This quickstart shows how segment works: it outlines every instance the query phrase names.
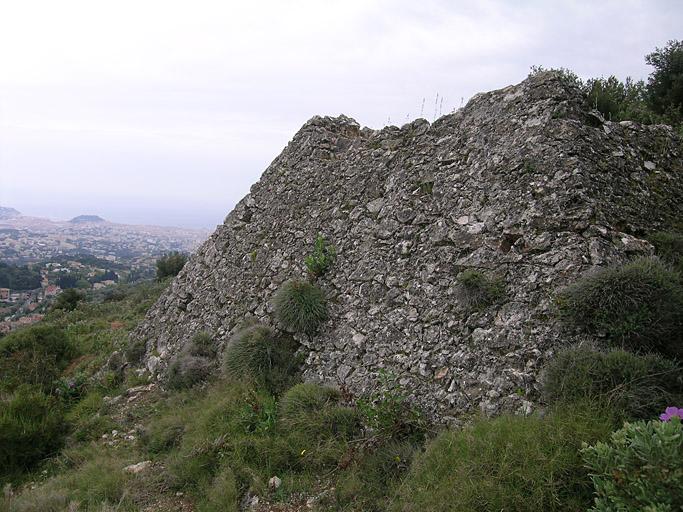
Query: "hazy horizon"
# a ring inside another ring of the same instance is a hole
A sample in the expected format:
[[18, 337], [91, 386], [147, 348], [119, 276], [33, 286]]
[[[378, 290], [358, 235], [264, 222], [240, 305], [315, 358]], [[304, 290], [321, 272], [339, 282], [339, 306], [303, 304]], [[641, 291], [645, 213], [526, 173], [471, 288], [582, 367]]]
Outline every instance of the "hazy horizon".
[[583, 78], [612, 75], [645, 79], [650, 72], [643, 56], [672, 39], [682, 38], [683, 12], [679, 1], [529, 2], [484, 1], [475, 3], [428, 0], [424, 2], [350, 1], [339, 5], [312, 1], [232, 3], [219, 2], [125, 1], [105, 5], [83, 0], [56, 3], [44, 0], [0, 5], [0, 78], [0, 204], [30, 215], [65, 220], [80, 214], [94, 214], [116, 223], [212, 228], [219, 224], [306, 120], [315, 115], [347, 115], [372, 128], [402, 124], [421, 115], [429, 120], [460, 106], [474, 94], [523, 81], [532, 65], [570, 68]]

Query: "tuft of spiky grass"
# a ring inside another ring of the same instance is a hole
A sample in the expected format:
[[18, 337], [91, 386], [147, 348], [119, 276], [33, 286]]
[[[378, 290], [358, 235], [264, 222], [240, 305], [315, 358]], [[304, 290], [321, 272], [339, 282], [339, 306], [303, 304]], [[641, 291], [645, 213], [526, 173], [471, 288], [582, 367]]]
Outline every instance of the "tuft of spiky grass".
[[299, 361], [296, 356], [297, 344], [290, 336], [278, 336], [268, 327], [257, 323], [246, 327], [237, 332], [228, 342], [224, 355], [224, 370], [227, 376], [233, 379], [248, 379], [265, 386], [271, 393], [277, 394], [290, 385], [296, 377]]
[[426, 450], [415, 457], [408, 474], [399, 487], [396, 501], [386, 509], [395, 512], [420, 512], [515, 511], [519, 512], [554, 511], [585, 511], [592, 503], [592, 487], [588, 471], [584, 466], [579, 450], [584, 442], [590, 443], [607, 438], [615, 425], [611, 412], [592, 404], [569, 404], [552, 410], [544, 417], [500, 416], [494, 419], [480, 418], [462, 429], [442, 432], [426, 446]]
[[657, 232], [649, 237], [649, 241], [654, 245], [656, 254], [662, 259], [672, 265], [679, 272], [683, 272], [683, 233], [673, 232]]
[[557, 293], [556, 300], [561, 318], [595, 333], [605, 333], [612, 344], [643, 351], [655, 350], [674, 357], [683, 356], [683, 285], [680, 275], [656, 258], [640, 258], [628, 263], [603, 268], [587, 275]]
[[543, 398], [549, 403], [582, 401], [587, 399], [602, 402], [611, 406], [616, 412], [627, 420], [653, 417], [671, 403], [678, 403], [683, 397], [683, 371], [679, 364], [654, 354], [640, 355], [616, 349], [606, 351], [587, 346], [577, 346], [560, 351], [545, 367], [541, 377]]
[[287, 331], [312, 335], [327, 318], [327, 306], [323, 292], [315, 285], [306, 281], [296, 280], [291, 280], [282, 284], [275, 295], [273, 303], [277, 320]]
[[467, 269], [456, 276], [459, 283], [458, 294], [458, 299], [466, 308], [476, 310], [485, 308], [493, 304], [502, 298], [505, 294], [505, 285], [502, 279], [495, 277], [490, 277], [480, 271], [472, 269]]
[[315, 439], [330, 437], [352, 438], [360, 429], [360, 417], [358, 411], [340, 404], [341, 396], [339, 391], [333, 388], [310, 383], [303, 383], [295, 386], [281, 397], [279, 410], [281, 423], [286, 430], [295, 431]]

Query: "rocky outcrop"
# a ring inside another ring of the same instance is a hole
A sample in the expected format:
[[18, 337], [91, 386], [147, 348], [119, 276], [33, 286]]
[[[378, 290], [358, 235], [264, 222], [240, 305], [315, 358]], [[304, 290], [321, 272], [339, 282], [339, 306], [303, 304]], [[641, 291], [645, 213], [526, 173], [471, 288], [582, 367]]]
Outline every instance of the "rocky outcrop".
[[[682, 143], [669, 127], [607, 122], [587, 110], [581, 91], [554, 73], [540, 73], [515, 86], [475, 96], [464, 108], [431, 124], [419, 119], [404, 126], [373, 131], [348, 118], [315, 117], [306, 123], [224, 222], [189, 261], [134, 334], [147, 342], [146, 365], [157, 374], [197, 330], [210, 330], [221, 345], [246, 316], [255, 316], [270, 324], [272, 293], [287, 279], [305, 275], [304, 260], [319, 232], [337, 249], [337, 260], [319, 283], [329, 298], [331, 317], [316, 336], [299, 339], [306, 354], [305, 377], [310, 380], [344, 384], [357, 393], [373, 385], [382, 367], [397, 375], [408, 393], [426, 410], [446, 421], [466, 411], [480, 409], [490, 414], [503, 409], [526, 412], [534, 407], [539, 369], [553, 351], [580, 336], [563, 330], [553, 318], [552, 293], [590, 268], [652, 251], [642, 236], [667, 226], [683, 214]], [[466, 269], [476, 269], [505, 281], [505, 299], [482, 310], [464, 307], [456, 275]]]

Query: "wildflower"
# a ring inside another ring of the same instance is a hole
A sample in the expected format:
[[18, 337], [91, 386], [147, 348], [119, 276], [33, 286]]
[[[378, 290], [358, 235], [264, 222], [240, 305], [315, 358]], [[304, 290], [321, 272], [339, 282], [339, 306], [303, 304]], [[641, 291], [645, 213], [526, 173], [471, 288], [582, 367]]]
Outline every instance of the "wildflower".
[[668, 421], [675, 417], [677, 417], [683, 420], [683, 408], [671, 407], [667, 407], [664, 413], [659, 416], [662, 421]]

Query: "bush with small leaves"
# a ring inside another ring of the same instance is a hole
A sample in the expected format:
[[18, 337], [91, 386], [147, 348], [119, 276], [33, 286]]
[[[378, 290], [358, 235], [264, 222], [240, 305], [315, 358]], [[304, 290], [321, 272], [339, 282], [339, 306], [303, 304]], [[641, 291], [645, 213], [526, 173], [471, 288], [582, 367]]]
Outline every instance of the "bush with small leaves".
[[63, 329], [49, 324], [40, 324], [13, 332], [0, 340], [0, 390], [12, 390], [22, 384], [38, 385], [46, 392], [52, 391], [53, 382], [58, 378], [63, 370], [72, 358], [76, 356], [76, 351]]
[[54, 452], [61, 445], [65, 432], [65, 428], [62, 411], [55, 399], [44, 394], [40, 390], [27, 386], [21, 386], [11, 395], [0, 400], [0, 478], [6, 476], [29, 469], [36, 463]]
[[224, 369], [227, 376], [233, 379], [250, 380], [264, 386], [271, 393], [278, 394], [291, 385], [296, 379], [300, 360], [296, 357], [297, 343], [289, 336], [277, 336], [269, 327], [259, 324], [254, 324], [241, 329], [229, 340], [224, 353]]
[[156, 263], [157, 271], [157, 279], [161, 280], [170, 277], [176, 276], [183, 268], [187, 261], [187, 255], [177, 252], [171, 252], [158, 259]]
[[683, 429], [683, 425], [678, 417], [665, 422], [655, 421], [626, 423], [623, 428], [613, 433], [609, 441], [601, 442], [583, 449], [582, 454], [591, 475], [596, 494], [594, 506], [590, 510], [594, 512], [629, 511], [666, 511], [683, 510]]
[[679, 274], [655, 258], [640, 258], [626, 264], [602, 268], [583, 277], [575, 283], [558, 292], [556, 300], [561, 318], [595, 333], [605, 333], [612, 344], [645, 351], [655, 350], [674, 357], [683, 356], [683, 284]]
[[417, 408], [411, 404], [401, 388], [398, 377], [382, 370], [379, 375], [379, 381], [377, 390], [365, 397], [360, 398], [356, 402], [357, 407], [363, 417], [365, 425], [371, 429], [377, 436], [386, 440], [407, 440], [418, 443], [423, 441], [427, 430], [427, 422]]
[[613, 407], [616, 413], [627, 419], [652, 417], [656, 412], [663, 409], [666, 405], [683, 399], [683, 369], [675, 362], [654, 354], [646, 355], [639, 355], [616, 349], [604, 351], [588, 346], [576, 346], [560, 352], [545, 366], [542, 376], [542, 393], [546, 402], [553, 404], [558, 402], [591, 400], [603, 402]]
[[483, 309], [495, 303], [504, 297], [505, 293], [505, 285], [502, 279], [497, 277], [490, 277], [478, 270], [469, 269], [460, 273], [457, 277], [459, 283], [458, 292], [458, 299], [467, 309]]
[[75, 288], [69, 288], [60, 293], [57, 298], [52, 308], [56, 310], [73, 311], [77, 307], [80, 302], [84, 300], [85, 294], [76, 290]]
[[276, 292], [273, 303], [276, 317], [279, 322], [287, 331], [312, 335], [327, 318], [327, 306], [323, 292], [315, 285], [305, 281], [291, 280], [284, 283]]
[[319, 235], [316, 239], [313, 253], [309, 255], [305, 258], [305, 264], [310, 274], [315, 278], [319, 278], [327, 271], [334, 261], [336, 254], [334, 247], [327, 245], [323, 237]]

